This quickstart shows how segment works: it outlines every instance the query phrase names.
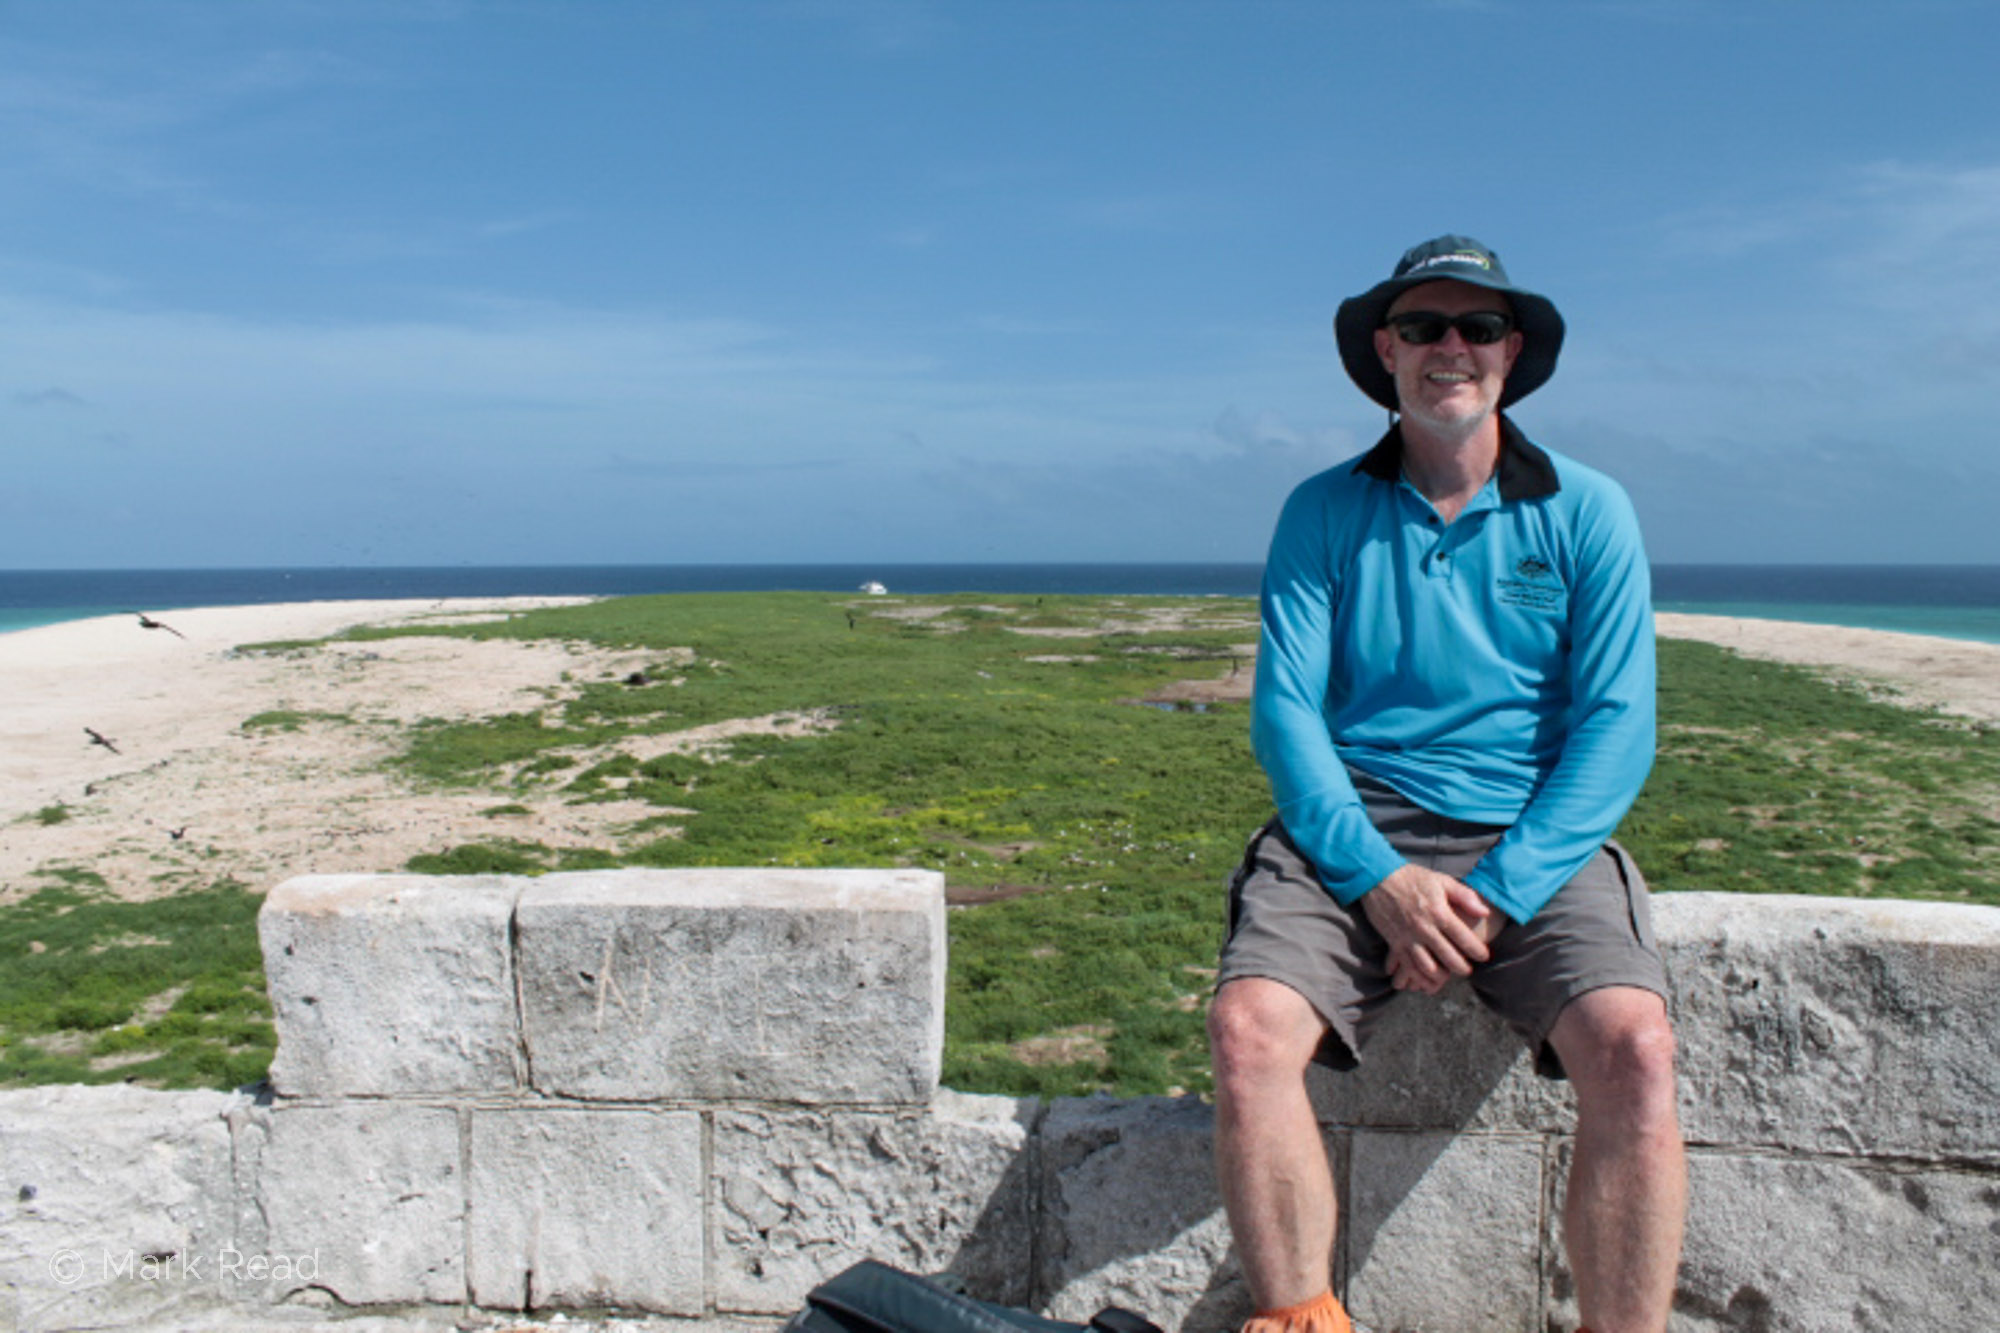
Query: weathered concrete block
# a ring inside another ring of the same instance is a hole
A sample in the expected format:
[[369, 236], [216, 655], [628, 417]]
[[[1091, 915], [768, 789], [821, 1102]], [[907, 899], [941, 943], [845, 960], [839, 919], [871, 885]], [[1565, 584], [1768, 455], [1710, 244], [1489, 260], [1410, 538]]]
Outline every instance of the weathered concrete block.
[[521, 1084], [519, 1024], [509, 935], [512, 911], [524, 881], [494, 877], [447, 878], [400, 875], [332, 875], [294, 878], [272, 890], [259, 914], [259, 929], [279, 1045], [269, 1077], [286, 1097], [508, 1091]]
[[[1935, 1330], [1939, 1333], [1991, 1333], [2000, 1307], [2000, 1187], [1990, 1173], [1699, 1149], [1690, 1154], [1690, 1213], [1670, 1330], [1681, 1333], [1752, 1329], [1765, 1333], [1862, 1333], [1875, 1330]], [[1570, 1327], [1576, 1316], [1573, 1278], [1551, 1229], [1550, 1326]]]
[[1347, 1301], [1357, 1320], [1382, 1329], [1476, 1329], [1486, 1333], [1538, 1331], [1541, 1276], [1544, 1141], [1535, 1135], [1406, 1133], [1358, 1130], [1353, 1133], [1344, 1237]]
[[699, 1113], [645, 1110], [514, 1108], [471, 1112], [469, 1280], [473, 1302], [486, 1307], [527, 1310], [554, 1307], [614, 1306], [685, 1315], [700, 1314], [704, 1305], [702, 1124]]
[[1213, 1110], [1193, 1097], [1129, 1100], [1067, 1099], [1056, 1102], [1043, 1122], [1041, 1164], [1043, 1215], [1037, 1289], [1051, 1316], [1082, 1321], [1109, 1303], [1134, 1308], [1169, 1329], [1206, 1330], [1237, 1326], [1250, 1312], [1250, 1301], [1230, 1251], [1230, 1237], [1212, 1164]]
[[223, 1298], [218, 1269], [229, 1257], [234, 1222], [230, 1142], [225, 1113], [244, 1099], [219, 1092], [162, 1093], [132, 1087], [49, 1086], [0, 1093], [0, 1315], [0, 1328], [26, 1330], [112, 1327], [197, 1312]]
[[1397, 996], [1370, 1036], [1359, 1068], [1341, 1074], [1314, 1065], [1307, 1086], [1322, 1124], [1377, 1128], [1427, 1128], [1568, 1133], [1574, 1122], [1573, 1098], [1564, 1083], [1536, 1076], [1525, 1043], [1482, 1005], [1466, 982], [1455, 982], [1435, 997], [1410, 992]]
[[1943, 903], [1715, 894], [1668, 894], [1655, 899], [1656, 921], [1671, 975], [1679, 1040], [1684, 1130], [1695, 1141], [1878, 1155], [1945, 1156], [2000, 1162], [2000, 909]]
[[713, 1129], [715, 1300], [726, 1311], [782, 1313], [797, 1309], [812, 1286], [863, 1257], [922, 1272], [953, 1271], [980, 1297], [1019, 1305], [1030, 1299], [1027, 1257], [1033, 1251], [1032, 1180], [1028, 1156], [1037, 1103], [943, 1091], [924, 1111], [716, 1111]]
[[[1696, 1141], [1756, 1144], [1822, 1151], [1995, 1158], [2000, 1136], [2000, 909], [1939, 903], [1683, 893], [1655, 897], [1654, 918], [1670, 974], [1671, 1002], [1679, 1042], [1684, 1130]], [[1431, 1128], [1567, 1133], [1574, 1129], [1573, 1099], [1564, 1084], [1536, 1078], [1524, 1046], [1460, 983], [1436, 997], [1399, 996], [1352, 1074], [1315, 1073], [1310, 1085], [1322, 1122], [1360, 1127]]]
[[465, 1301], [465, 1186], [462, 1178], [459, 1113], [453, 1109], [378, 1102], [361, 1102], [322, 1106], [242, 1107], [230, 1115], [238, 1177], [242, 1182], [235, 1245], [250, 1260], [224, 1282], [235, 1299], [275, 1301], [318, 1287], [345, 1304]]
[[942, 1048], [945, 953], [942, 875], [919, 871], [702, 869], [593, 872], [546, 876], [525, 889], [516, 912], [524, 1027], [533, 1085], [544, 1092], [595, 1099], [754, 1099], [816, 1103], [927, 1103], [936, 1087]]

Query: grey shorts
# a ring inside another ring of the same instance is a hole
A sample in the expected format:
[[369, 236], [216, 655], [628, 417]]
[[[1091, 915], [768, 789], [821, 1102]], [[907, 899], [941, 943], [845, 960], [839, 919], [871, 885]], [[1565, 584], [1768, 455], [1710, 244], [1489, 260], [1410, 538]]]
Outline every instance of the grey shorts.
[[[1357, 904], [1343, 908], [1322, 886], [1314, 869], [1275, 817], [1254, 835], [1229, 886], [1229, 931], [1219, 962], [1217, 985], [1246, 976], [1277, 980], [1303, 995], [1330, 1027], [1314, 1060], [1340, 1070], [1355, 1068], [1371, 1027], [1397, 993], [1386, 969], [1387, 945]], [[1563, 1078], [1560, 1061], [1546, 1040], [1564, 1006], [1585, 992], [1609, 986], [1634, 986], [1666, 996], [1666, 977], [1653, 934], [1646, 887], [1628, 853], [1611, 841], [1525, 925], [1508, 921], [1469, 980], [1477, 996], [1528, 1043], [1540, 1074]], [[1356, 785], [1371, 821], [1406, 860], [1459, 878], [1468, 873], [1506, 829], [1442, 817], [1416, 806], [1384, 784], [1357, 775]]]

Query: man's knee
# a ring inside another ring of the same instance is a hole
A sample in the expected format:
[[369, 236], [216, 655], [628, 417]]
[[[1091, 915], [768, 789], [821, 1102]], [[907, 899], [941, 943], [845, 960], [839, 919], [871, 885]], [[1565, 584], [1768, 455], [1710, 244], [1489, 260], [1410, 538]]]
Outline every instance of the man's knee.
[[1248, 977], [1227, 982], [1220, 988], [1209, 1011], [1208, 1028], [1215, 1077], [1219, 1088], [1273, 1076], [1302, 1074], [1325, 1032], [1325, 1023], [1307, 1000], [1289, 986], [1264, 978]]
[[1675, 1039], [1663, 1000], [1652, 993], [1632, 988], [1610, 988], [1583, 996], [1566, 1009], [1552, 1036], [1578, 1094], [1580, 1109], [1599, 1107], [1628, 1116], [1656, 1119], [1673, 1116], [1675, 1104]]

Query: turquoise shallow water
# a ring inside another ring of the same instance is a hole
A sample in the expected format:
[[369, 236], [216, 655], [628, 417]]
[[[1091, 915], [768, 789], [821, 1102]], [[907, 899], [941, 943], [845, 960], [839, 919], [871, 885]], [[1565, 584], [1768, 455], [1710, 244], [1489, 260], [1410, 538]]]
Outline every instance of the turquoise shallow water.
[[0, 607], [0, 633], [89, 618], [112, 613], [123, 608], [84, 607], [16, 608]]
[[1856, 605], [1742, 601], [1738, 602], [1660, 601], [1655, 604], [1659, 611], [1793, 621], [1937, 636], [2000, 644], [2000, 608], [1982, 607]]

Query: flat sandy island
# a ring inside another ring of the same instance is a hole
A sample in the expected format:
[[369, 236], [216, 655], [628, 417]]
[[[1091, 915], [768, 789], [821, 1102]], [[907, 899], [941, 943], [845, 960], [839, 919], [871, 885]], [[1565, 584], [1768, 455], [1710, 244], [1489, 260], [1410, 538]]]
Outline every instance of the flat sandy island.
[[[115, 616], [0, 634], [0, 902], [18, 899], [77, 871], [89, 871], [120, 896], [139, 899], [229, 878], [260, 891], [294, 874], [399, 870], [412, 856], [496, 837], [563, 846], [615, 848], [634, 827], [669, 812], [635, 802], [570, 806], [556, 794], [421, 790], [383, 765], [401, 750], [406, 727], [424, 719], [462, 720], [556, 708], [587, 682], [622, 679], [637, 670], [667, 680], [688, 657], [671, 650], [609, 651], [591, 645], [422, 636], [245, 652], [244, 645], [320, 639], [360, 625], [450, 624], [587, 598], [306, 603], [154, 612], [167, 628], [145, 629], [135, 616]], [[1744, 654], [1812, 665], [1889, 690], [1906, 702], [2000, 722], [2000, 646], [1817, 625], [1661, 614], [1660, 633], [1719, 643]], [[823, 725], [811, 717], [746, 718], [677, 735], [632, 738], [642, 759], [671, 750], [699, 751], [745, 731], [795, 732]], [[1247, 692], [1249, 671], [1213, 684], [1233, 696]], [[609, 754], [575, 755], [582, 764]]]

